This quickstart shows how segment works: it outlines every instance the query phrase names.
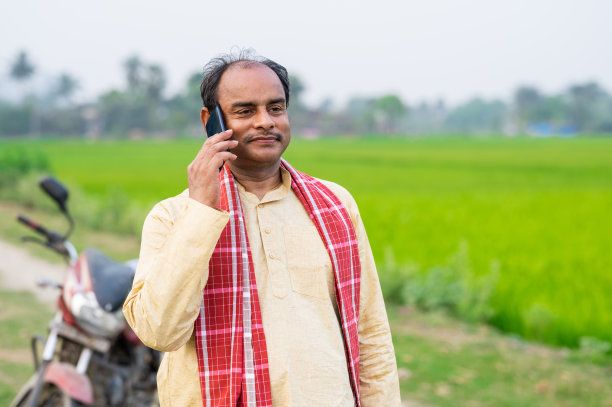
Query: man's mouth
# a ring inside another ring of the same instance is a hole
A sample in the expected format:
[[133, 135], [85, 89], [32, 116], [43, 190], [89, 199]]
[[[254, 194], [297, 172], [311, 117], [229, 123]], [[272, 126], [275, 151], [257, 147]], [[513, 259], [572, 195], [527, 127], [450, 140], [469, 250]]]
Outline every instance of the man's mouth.
[[255, 142], [270, 143], [278, 141], [282, 140], [281, 139], [281, 135], [277, 133], [265, 133], [267, 134], [251, 135], [247, 136], [245, 139], [245, 143]]

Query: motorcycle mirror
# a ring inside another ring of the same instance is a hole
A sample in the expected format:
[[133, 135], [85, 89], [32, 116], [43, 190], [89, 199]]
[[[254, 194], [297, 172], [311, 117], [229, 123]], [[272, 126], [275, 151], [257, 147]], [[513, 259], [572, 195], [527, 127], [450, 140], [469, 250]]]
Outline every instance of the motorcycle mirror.
[[44, 192], [56, 201], [62, 212], [66, 213], [66, 204], [68, 197], [68, 191], [66, 187], [53, 177], [49, 176], [42, 179], [39, 183], [40, 187], [44, 190]]

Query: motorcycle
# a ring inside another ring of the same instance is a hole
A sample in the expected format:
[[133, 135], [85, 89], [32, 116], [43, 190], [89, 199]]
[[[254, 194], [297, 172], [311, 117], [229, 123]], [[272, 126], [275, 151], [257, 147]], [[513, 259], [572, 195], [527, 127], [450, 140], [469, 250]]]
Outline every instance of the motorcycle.
[[38, 243], [62, 256], [68, 264], [68, 271], [63, 284], [48, 280], [37, 281], [37, 285], [59, 289], [58, 310], [50, 325], [47, 338], [37, 335], [33, 336], [31, 345], [36, 372], [18, 393], [10, 406], [19, 407], [58, 406], [146, 406], [157, 405], [156, 375], [162, 354], [145, 346], [126, 323], [122, 313], [122, 305], [132, 285], [137, 259], [124, 263], [116, 262], [95, 248], [89, 248], [79, 255], [74, 246], [68, 239], [74, 227], [74, 222], [67, 209], [68, 190], [56, 179], [48, 177], [40, 181], [40, 186], [57, 204], [69, 223], [68, 231], [64, 234], [49, 230], [22, 215], [18, 216], [18, 221], [41, 235], [43, 239], [30, 236], [22, 237], [24, 241]]

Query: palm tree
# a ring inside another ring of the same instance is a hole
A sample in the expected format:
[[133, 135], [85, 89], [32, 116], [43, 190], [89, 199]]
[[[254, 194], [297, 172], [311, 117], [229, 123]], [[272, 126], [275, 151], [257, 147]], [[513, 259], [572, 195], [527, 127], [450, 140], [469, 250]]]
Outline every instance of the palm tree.
[[142, 84], [142, 74], [143, 64], [140, 58], [136, 55], [133, 55], [124, 61], [123, 65], [125, 70], [128, 88], [132, 92], [140, 88]]
[[79, 86], [77, 80], [68, 73], [62, 73], [57, 80], [56, 86], [54, 92], [55, 96], [66, 101], [70, 103], [72, 96]]
[[16, 59], [11, 66], [10, 73], [12, 78], [19, 82], [24, 82], [28, 80], [35, 72], [35, 68], [29, 58], [25, 51], [20, 51], [18, 54]]
[[166, 78], [164, 70], [161, 66], [156, 64], [148, 65], [147, 79], [146, 84], [146, 93], [149, 99], [154, 102], [157, 103], [161, 102], [162, 98], [162, 94], [164, 89], [166, 85]]
[[[35, 68], [25, 51], [20, 51], [11, 66], [10, 71], [10, 76], [17, 82], [25, 84], [35, 73]], [[36, 98], [34, 97], [31, 102], [30, 127], [30, 133], [34, 134], [39, 132], [40, 122], [39, 112], [37, 106]]]

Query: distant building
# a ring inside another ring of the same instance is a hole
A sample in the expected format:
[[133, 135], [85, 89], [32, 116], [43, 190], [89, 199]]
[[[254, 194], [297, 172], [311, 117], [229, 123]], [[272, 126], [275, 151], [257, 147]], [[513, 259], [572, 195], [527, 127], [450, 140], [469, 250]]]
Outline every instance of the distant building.
[[526, 130], [527, 134], [531, 135], [535, 137], [559, 137], [568, 138], [575, 137], [578, 132], [576, 127], [571, 125], [554, 125], [550, 123], [546, 122], [540, 122], [538, 123], [529, 123]]

